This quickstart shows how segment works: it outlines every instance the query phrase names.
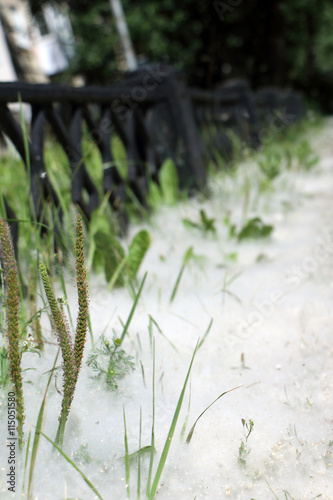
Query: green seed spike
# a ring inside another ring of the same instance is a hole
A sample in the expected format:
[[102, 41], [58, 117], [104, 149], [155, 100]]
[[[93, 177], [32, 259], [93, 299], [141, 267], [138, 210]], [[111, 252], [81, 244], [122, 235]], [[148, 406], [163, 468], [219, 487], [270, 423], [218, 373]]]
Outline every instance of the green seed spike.
[[16, 401], [17, 421], [18, 425], [17, 427], [20, 449], [22, 449], [24, 442], [23, 424], [25, 419], [24, 410], [24, 404], [22, 384], [21, 362], [19, 324], [20, 297], [19, 282], [19, 276], [9, 226], [5, 220], [0, 217], [0, 255], [4, 271], [5, 280], [7, 285], [6, 300], [6, 314], [7, 330], [6, 335], [8, 344], [10, 375], [15, 393]]
[[57, 335], [57, 339], [62, 352], [63, 362], [63, 396], [61, 413], [59, 419], [59, 425], [55, 441], [56, 445], [62, 446], [66, 423], [74, 395], [76, 385], [79, 371], [81, 367], [84, 348], [88, 326], [89, 313], [88, 312], [88, 289], [85, 264], [84, 259], [83, 238], [83, 231], [82, 220], [78, 216], [76, 226], [76, 231], [77, 235], [75, 248], [76, 254], [76, 267], [78, 298], [79, 309], [74, 346], [72, 342], [69, 325], [67, 320], [54, 295], [52, 284], [44, 264], [40, 263], [40, 271], [45, 291], [51, 310], [52, 319]]
[[51, 281], [48, 275], [46, 268], [43, 263], [40, 263], [39, 267], [46, 295], [50, 306], [53, 322], [56, 330], [58, 342], [62, 352], [63, 362], [63, 396], [61, 413], [59, 419], [59, 426], [56, 438], [56, 443], [62, 445], [66, 422], [69, 414], [71, 403], [73, 398], [76, 379], [76, 368], [73, 349], [68, 324], [65, 320], [63, 313], [60, 309], [54, 294]]
[[83, 243], [84, 239], [82, 221], [80, 217], [77, 217], [76, 230], [77, 235], [76, 242], [76, 273], [79, 309], [77, 321], [76, 333], [75, 340], [74, 353], [76, 368], [76, 378], [81, 367], [84, 347], [85, 343], [88, 326], [89, 311], [88, 310], [88, 290], [84, 257], [84, 252]]

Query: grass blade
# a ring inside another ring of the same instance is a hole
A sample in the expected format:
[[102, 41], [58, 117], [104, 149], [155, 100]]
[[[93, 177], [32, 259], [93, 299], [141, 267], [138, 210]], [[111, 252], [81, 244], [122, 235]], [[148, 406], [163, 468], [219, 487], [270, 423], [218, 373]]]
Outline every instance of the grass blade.
[[66, 461], [72, 465], [74, 469], [78, 471], [81, 476], [87, 484], [98, 497], [101, 500], [103, 500], [103, 498], [99, 493], [95, 487], [85, 475], [69, 457], [63, 452], [61, 448], [56, 445], [54, 441], [53, 441], [47, 436], [42, 432], [40, 432], [53, 446], [53, 447], [57, 449], [62, 456], [66, 459]]
[[54, 370], [55, 369], [60, 350], [59, 348], [50, 374], [47, 384], [42, 403], [39, 412], [35, 428], [35, 432], [32, 450], [31, 454], [29, 475], [28, 490], [28, 494], [27, 496], [29, 500], [33, 497], [32, 490], [33, 475], [37, 454], [42, 426], [47, 393], [50, 385]]
[[[141, 496], [141, 454], [139, 454], [138, 465], [137, 487], [137, 500], [140, 500]], [[142, 407], [140, 407], [140, 415], [139, 434], [139, 450], [141, 450], [142, 442]]]
[[150, 315], [149, 316], [149, 331], [152, 331], [152, 325], [153, 323], [156, 327], [158, 331], [167, 341], [171, 346], [177, 353], [179, 352], [177, 348], [168, 338], [163, 332], [158, 324], [154, 318]]
[[125, 267], [125, 266], [128, 262], [128, 256], [125, 256], [119, 263], [116, 268], [108, 284], [108, 291], [111, 291], [117, 282], [123, 271]]
[[213, 324], [213, 318], [211, 318], [210, 322], [206, 331], [203, 337], [198, 346], [198, 349], [200, 349], [209, 333]]
[[58, 273], [62, 290], [62, 292], [66, 300], [66, 304], [68, 315], [73, 332], [75, 330], [73, 321], [69, 305], [68, 300], [67, 292], [63, 273], [59, 257], [56, 253], [55, 258], [55, 259], [57, 266]]
[[145, 256], [150, 245], [150, 236], [147, 230], [140, 230], [134, 237], [129, 247], [128, 254], [128, 274], [131, 279], [135, 279], [137, 275], [140, 266]]
[[26, 473], [27, 469], [29, 454], [30, 445], [31, 437], [31, 429], [29, 432], [28, 438], [26, 451], [25, 458], [24, 471], [23, 482], [22, 491], [22, 495], [24, 494], [25, 484]]
[[201, 413], [194, 423], [187, 437], [186, 441], [187, 445], [191, 441], [196, 425], [199, 420], [209, 408], [223, 396], [228, 393], [233, 391], [243, 386], [238, 386], [234, 388], [224, 392], [217, 397], [211, 404], [207, 406], [205, 410]]
[[143, 279], [141, 283], [138, 291], [135, 297], [135, 299], [131, 310], [126, 323], [124, 327], [123, 332], [120, 339], [121, 341], [122, 342], [126, 334], [131, 321], [133, 316], [139, 299], [145, 282], [147, 276], [147, 272], [146, 272]]
[[[191, 404], [191, 384], [190, 382], [189, 392], [189, 396], [187, 410], [186, 414], [182, 428], [180, 437], [182, 441], [184, 438], [188, 422], [190, 410]], [[198, 348], [199, 350], [200, 345], [199, 343]]]
[[186, 266], [188, 262], [193, 255], [193, 247], [189, 247], [184, 256], [182, 265], [176, 280], [172, 293], [170, 297], [169, 302], [172, 303], [176, 295], [182, 276]]
[[165, 465], [169, 450], [173, 437], [179, 416], [183, 401], [192, 366], [198, 347], [199, 340], [193, 353], [189, 367], [187, 373], [183, 386], [176, 408], [166, 441], [161, 455], [152, 486], [148, 496], [149, 500], [154, 500], [158, 485]]
[[130, 464], [129, 455], [128, 444], [127, 431], [126, 422], [125, 409], [123, 406], [123, 410], [124, 430], [124, 435], [125, 455], [125, 469], [126, 483], [127, 497], [130, 498]]
[[152, 474], [153, 464], [154, 460], [155, 442], [154, 430], [155, 426], [155, 376], [156, 372], [155, 357], [155, 339], [153, 338], [153, 363], [152, 386], [152, 419], [151, 442], [151, 447], [149, 467], [148, 474], [146, 491], [146, 495], [148, 498], [150, 489]]

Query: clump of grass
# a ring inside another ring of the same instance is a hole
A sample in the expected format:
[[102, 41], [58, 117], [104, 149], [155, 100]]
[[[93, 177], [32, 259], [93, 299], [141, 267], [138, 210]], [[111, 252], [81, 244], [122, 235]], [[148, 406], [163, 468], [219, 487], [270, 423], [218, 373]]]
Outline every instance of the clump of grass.
[[55, 442], [62, 447], [65, 428], [74, 394], [79, 372], [81, 367], [83, 353], [88, 325], [88, 291], [85, 266], [84, 261], [82, 220], [79, 216], [77, 219], [76, 228], [77, 235], [75, 248], [76, 254], [76, 275], [79, 307], [74, 347], [72, 340], [68, 322], [66, 317], [62, 309], [59, 305], [55, 297], [51, 280], [43, 263], [40, 263], [40, 270], [45, 292], [50, 306], [53, 323], [57, 335], [57, 339], [62, 352], [63, 362], [63, 398], [58, 430]]
[[296, 155], [299, 166], [307, 171], [311, 170], [318, 162], [319, 158], [314, 152], [309, 144], [310, 143], [306, 140], [302, 140], [299, 144], [296, 149]]
[[7, 326], [6, 335], [8, 346], [9, 370], [14, 392], [15, 392], [16, 406], [17, 429], [19, 442], [19, 447], [22, 448], [24, 443], [24, 436], [23, 427], [25, 418], [24, 411], [24, 405], [22, 381], [21, 361], [20, 340], [19, 320], [20, 302], [20, 296], [19, 275], [12, 241], [9, 226], [5, 220], [0, 218], [0, 256], [4, 270], [4, 274], [6, 285], [6, 322]]
[[270, 181], [274, 179], [280, 175], [282, 162], [282, 156], [281, 152], [276, 149], [272, 150], [271, 148], [264, 152], [262, 159], [259, 159], [259, 163], [260, 169], [265, 176]]

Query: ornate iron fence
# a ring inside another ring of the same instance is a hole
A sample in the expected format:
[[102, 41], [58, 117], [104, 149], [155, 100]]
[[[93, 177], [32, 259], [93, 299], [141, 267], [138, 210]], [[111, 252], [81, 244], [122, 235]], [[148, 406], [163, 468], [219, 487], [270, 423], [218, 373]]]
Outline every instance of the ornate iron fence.
[[[157, 182], [159, 170], [164, 160], [169, 157], [174, 161], [178, 172], [180, 188], [189, 190], [204, 188], [206, 181], [205, 162], [209, 159], [216, 161], [216, 152], [227, 159], [232, 156], [232, 144], [227, 131], [231, 131], [250, 147], [257, 148], [260, 143], [260, 131], [278, 110], [296, 119], [304, 114], [302, 97], [296, 93], [267, 89], [254, 94], [245, 81], [232, 81], [210, 92], [188, 88], [183, 75], [170, 66], [162, 65], [144, 66], [110, 87], [77, 87], [49, 84], [31, 84], [19, 82], [0, 83], [0, 129], [14, 145], [30, 172], [31, 192], [36, 218], [42, 217], [43, 201], [50, 198], [59, 211], [61, 221], [61, 209], [57, 195], [48, 177], [44, 160], [45, 124], [65, 151], [72, 174], [71, 191], [72, 201], [79, 206], [88, 221], [100, 202], [99, 193], [88, 173], [82, 151], [83, 124], [85, 124], [93, 141], [99, 149], [103, 166], [103, 193], [109, 193], [109, 202], [118, 216], [122, 230], [126, 229], [127, 221], [124, 206], [126, 193], [125, 182], [120, 174], [114, 159], [111, 143], [112, 134], [116, 133], [124, 145], [127, 157], [127, 184], [142, 205], [146, 205], [148, 186], [147, 175]], [[8, 104], [17, 102], [28, 103], [31, 107], [31, 119], [28, 128], [28, 152], [21, 124], [14, 116]], [[7, 203], [8, 218], [16, 218]]]

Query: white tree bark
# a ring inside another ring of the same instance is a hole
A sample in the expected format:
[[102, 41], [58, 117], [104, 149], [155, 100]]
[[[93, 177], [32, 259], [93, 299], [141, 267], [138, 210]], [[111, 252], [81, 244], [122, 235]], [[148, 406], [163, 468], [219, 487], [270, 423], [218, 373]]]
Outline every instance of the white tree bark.
[[138, 66], [136, 57], [133, 48], [124, 13], [121, 2], [121, 0], [110, 0], [110, 6], [115, 19], [117, 28], [124, 54], [126, 64], [128, 70], [135, 70]]

